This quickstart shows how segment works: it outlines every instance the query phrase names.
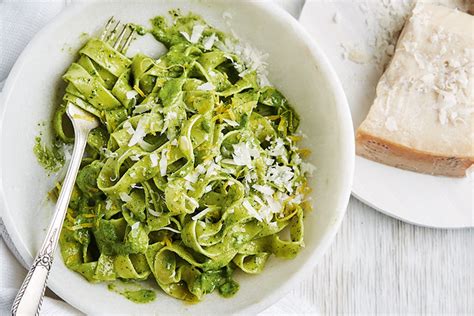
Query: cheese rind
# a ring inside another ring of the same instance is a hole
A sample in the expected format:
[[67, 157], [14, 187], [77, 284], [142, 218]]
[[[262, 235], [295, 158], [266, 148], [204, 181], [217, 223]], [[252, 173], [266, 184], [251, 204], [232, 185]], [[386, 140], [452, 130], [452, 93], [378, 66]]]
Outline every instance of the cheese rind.
[[376, 161], [405, 169], [432, 174], [452, 176], [464, 176], [466, 171], [474, 162], [474, 33], [474, 16], [440, 6], [418, 4], [406, 24], [398, 42], [394, 57], [378, 84], [376, 98], [366, 119], [356, 131], [357, 154]]
[[412, 149], [374, 136], [363, 132], [358, 131], [357, 136], [357, 142], [356, 151], [358, 155], [375, 161], [399, 168], [417, 172], [435, 175], [440, 175], [454, 177], [464, 177], [468, 168], [474, 164], [472, 157], [460, 157], [437, 155]]

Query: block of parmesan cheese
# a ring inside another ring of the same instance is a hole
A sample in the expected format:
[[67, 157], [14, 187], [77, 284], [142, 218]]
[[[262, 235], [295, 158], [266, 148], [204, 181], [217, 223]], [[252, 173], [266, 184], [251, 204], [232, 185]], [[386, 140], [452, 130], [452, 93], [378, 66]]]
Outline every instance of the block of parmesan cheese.
[[424, 4], [418, 4], [413, 11], [411, 18], [407, 21], [398, 41], [395, 53], [385, 72], [377, 85], [376, 98], [367, 117], [356, 132], [356, 146], [357, 154], [372, 160], [396, 167], [429, 174], [459, 177], [465, 176], [467, 170], [474, 162], [474, 19], [472, 15], [444, 7]]

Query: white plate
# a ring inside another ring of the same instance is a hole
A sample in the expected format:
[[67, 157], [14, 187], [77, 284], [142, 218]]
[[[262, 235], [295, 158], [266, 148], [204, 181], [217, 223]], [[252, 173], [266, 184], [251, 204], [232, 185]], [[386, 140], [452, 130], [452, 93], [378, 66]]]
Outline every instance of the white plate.
[[272, 257], [263, 273], [257, 276], [237, 275], [241, 288], [237, 295], [226, 300], [216, 295], [209, 295], [200, 304], [189, 305], [160, 293], [155, 303], [137, 305], [107, 290], [106, 284], [91, 284], [79, 275], [67, 269], [57, 254], [48, 285], [57, 295], [86, 314], [195, 314], [219, 315], [235, 313], [255, 314], [273, 303], [300, 281], [307, 277], [332, 241], [344, 216], [349, 197], [353, 174], [354, 154], [353, 130], [350, 113], [342, 88], [328, 61], [297, 21], [281, 9], [261, 1], [182, 1], [158, 0], [138, 2], [103, 2], [71, 7], [59, 15], [33, 39], [17, 61], [5, 85], [0, 124], [0, 206], [4, 223], [13, 242], [25, 262], [30, 264], [41, 243], [52, 212], [52, 204], [43, 201], [54, 182], [37, 163], [32, 151], [35, 137], [38, 133], [37, 122], [50, 122], [54, 106], [58, 104], [61, 93], [58, 88], [61, 84], [61, 76], [75, 57], [68, 52], [77, 51], [81, 44], [80, 35], [84, 32], [96, 35], [111, 14], [123, 21], [148, 24], [148, 18], [167, 13], [168, 9], [178, 7], [198, 13], [216, 27], [229, 31], [222, 17], [222, 12], [227, 11], [233, 16], [231, 26], [245, 41], [268, 53], [269, 79], [287, 96], [301, 116], [301, 129], [308, 137], [305, 144], [314, 150], [310, 161], [318, 167], [313, 183], [314, 211], [305, 217], [305, 247], [294, 260], [278, 260]]
[[[371, 56], [378, 56], [387, 59], [383, 54], [377, 54], [378, 50], [371, 46], [370, 42], [381, 33], [396, 29], [400, 24], [400, 17], [409, 12], [410, 4], [406, 1], [391, 0], [395, 4], [391, 9], [388, 1], [340, 1], [332, 3], [310, 0], [306, 4], [299, 20], [325, 52], [339, 76], [345, 90], [352, 114], [354, 127], [358, 127], [367, 114], [375, 94], [375, 87], [382, 72], [383, 62], [378, 63]], [[356, 163], [354, 181], [352, 192], [357, 198], [384, 213], [407, 222], [419, 225], [442, 228], [474, 227], [474, 213], [473, 209], [474, 187], [473, 174], [466, 178], [461, 179], [426, 175], [387, 166], [356, 156]], [[352, 59], [361, 62], [361, 64], [355, 63]]]

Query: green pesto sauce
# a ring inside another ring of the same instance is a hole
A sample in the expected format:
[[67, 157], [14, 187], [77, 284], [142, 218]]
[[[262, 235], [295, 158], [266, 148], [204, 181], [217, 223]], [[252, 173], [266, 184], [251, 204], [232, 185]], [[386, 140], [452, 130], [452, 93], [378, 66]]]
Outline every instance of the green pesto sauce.
[[146, 34], [148, 32], [146, 28], [141, 25], [132, 23], [128, 24], [137, 32], [137, 34], [142, 36]]
[[239, 289], [239, 284], [232, 279], [233, 268], [228, 267], [217, 271], [210, 271], [204, 272], [199, 276], [199, 280], [198, 285], [202, 288], [204, 293], [212, 293], [216, 289], [218, 289], [219, 294], [224, 297], [230, 297], [237, 293]]
[[152, 290], [146, 289], [131, 290], [123, 289], [118, 289], [116, 285], [112, 283], [108, 285], [108, 289], [119, 294], [123, 296], [129, 300], [135, 303], [139, 303], [143, 304], [153, 302], [156, 298], [156, 292]]
[[181, 32], [184, 32], [188, 34], [192, 34], [194, 25], [206, 25], [207, 27], [202, 34], [203, 37], [209, 36], [214, 33], [219, 39], [224, 39], [224, 33], [210, 26], [201, 16], [191, 13], [184, 15], [183, 16], [179, 10], [170, 10], [169, 13], [174, 21], [170, 24], [165, 16], [157, 16], [151, 19], [152, 28], [149, 32], [159, 41], [169, 48], [180, 43], [187, 43], [186, 39]]
[[122, 241], [124, 237], [123, 232], [124, 228], [117, 227], [107, 221], [102, 220], [99, 223], [98, 227], [94, 229], [94, 234], [96, 241], [98, 247], [101, 253], [108, 255], [127, 255], [133, 252], [133, 246], [131, 243], [123, 242]]
[[239, 284], [236, 282], [232, 280], [228, 280], [226, 283], [222, 284], [219, 288], [219, 294], [226, 298], [230, 297], [234, 295], [238, 292], [239, 288]]
[[64, 154], [59, 143], [55, 142], [53, 145], [49, 146], [43, 143], [40, 133], [40, 136], [35, 137], [35, 144], [33, 148], [33, 151], [36, 157], [38, 162], [43, 168], [49, 172], [57, 172], [63, 166], [65, 161]]

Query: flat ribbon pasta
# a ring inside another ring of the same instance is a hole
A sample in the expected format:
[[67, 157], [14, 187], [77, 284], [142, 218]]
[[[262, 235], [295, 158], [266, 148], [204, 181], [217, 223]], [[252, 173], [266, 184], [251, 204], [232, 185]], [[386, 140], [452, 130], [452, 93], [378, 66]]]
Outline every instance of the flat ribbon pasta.
[[198, 301], [215, 290], [224, 296], [230, 296], [239, 289], [232, 277], [236, 269], [251, 274], [261, 273], [271, 255], [290, 260], [303, 248], [305, 197], [308, 191], [301, 151], [296, 144], [299, 138], [295, 135], [299, 120], [283, 95], [273, 87], [260, 85], [257, 72], [229, 49], [227, 37], [195, 15], [177, 16], [170, 27], [162, 17], [154, 18], [152, 34], [168, 47], [168, 52], [156, 59], [139, 53], [130, 59], [115, 50], [110, 44], [95, 38], [90, 39], [80, 51], [78, 60], [70, 66], [63, 77], [67, 84], [63, 105], [58, 107], [53, 123], [57, 136], [65, 142], [73, 141], [64, 129], [65, 104], [73, 103], [98, 117], [102, 123], [89, 137], [85, 155], [70, 203], [60, 241], [62, 255], [66, 266], [82, 275], [91, 282], [112, 281], [119, 279], [142, 280], [153, 278], [164, 292], [176, 298], [188, 301]]

